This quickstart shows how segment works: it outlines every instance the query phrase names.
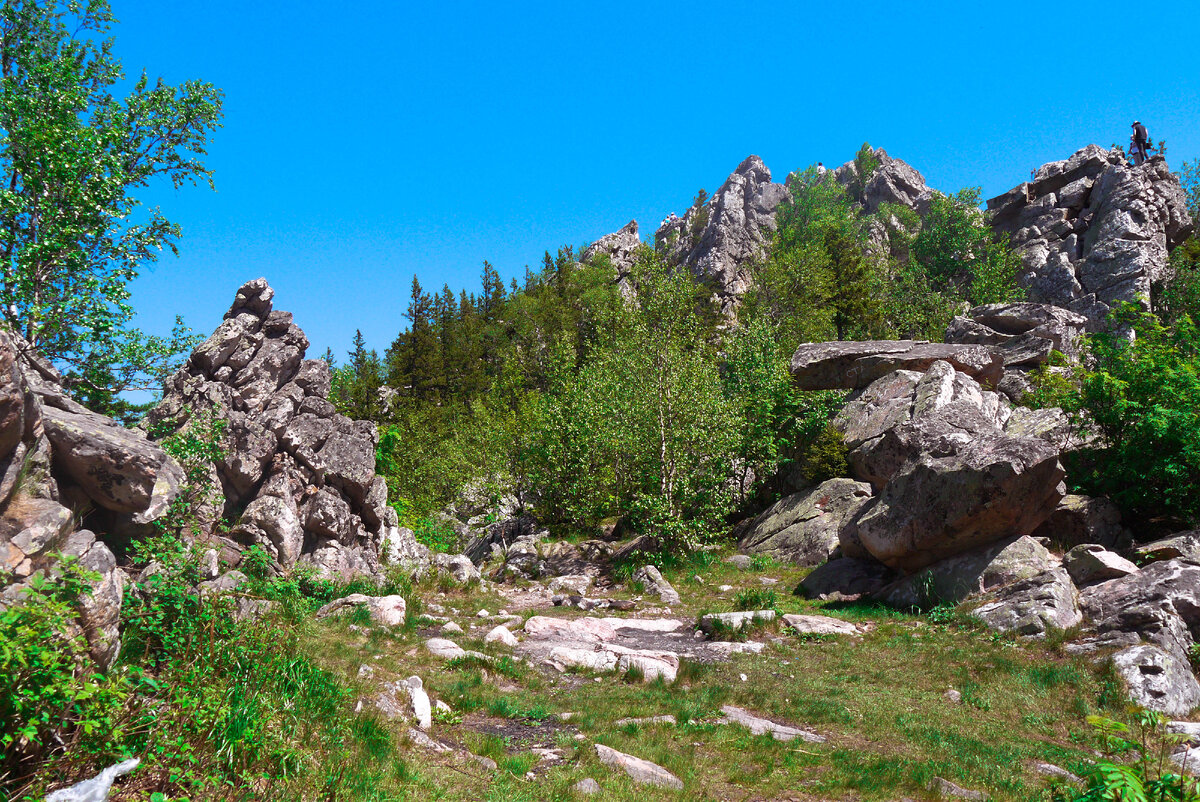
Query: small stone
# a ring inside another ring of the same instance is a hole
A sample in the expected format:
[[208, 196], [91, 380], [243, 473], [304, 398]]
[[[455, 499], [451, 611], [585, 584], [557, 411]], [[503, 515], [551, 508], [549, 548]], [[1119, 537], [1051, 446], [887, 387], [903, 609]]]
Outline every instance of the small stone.
[[440, 628], [442, 633], [449, 634], [463, 634], [464, 632], [463, 628], [455, 622], [451, 621], [446, 623]]
[[748, 676], [744, 673], [740, 673], [739, 675], [739, 679], [743, 682], [747, 682], [748, 680]]
[[586, 795], [593, 795], [599, 793], [601, 789], [598, 783], [593, 778], [586, 778], [571, 786], [575, 792]]
[[621, 769], [636, 782], [679, 790], [683, 788], [683, 782], [677, 777], [662, 767], [649, 761], [626, 754], [601, 744], [596, 744], [595, 748], [600, 761], [608, 766]]
[[479, 610], [476, 614], [476, 618], [485, 619], [490, 617], [490, 614], [485, 607], [484, 609]]
[[962, 695], [958, 690], [951, 688], [946, 691], [944, 695], [947, 700], [954, 704], [962, 704]]
[[518, 645], [518, 641], [514, 634], [503, 625], [499, 625], [491, 630], [485, 637], [485, 643], [499, 643], [505, 646], [514, 647]]

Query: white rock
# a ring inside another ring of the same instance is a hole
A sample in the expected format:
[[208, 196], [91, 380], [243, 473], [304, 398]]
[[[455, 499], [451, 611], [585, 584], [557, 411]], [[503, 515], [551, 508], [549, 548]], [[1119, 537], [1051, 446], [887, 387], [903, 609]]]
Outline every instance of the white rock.
[[769, 733], [775, 740], [787, 742], [798, 738], [811, 743], [822, 743], [826, 740], [823, 736], [793, 727], [776, 723], [766, 719], [755, 716], [744, 709], [730, 705], [725, 705], [721, 709], [725, 717], [723, 723], [736, 724], [743, 726], [750, 730], [752, 734], [759, 735]]
[[419, 676], [411, 676], [402, 683], [408, 694], [410, 701], [412, 715], [419, 729], [428, 731], [432, 724], [432, 712], [431, 703], [427, 693], [423, 688], [423, 683]]
[[483, 619], [490, 617], [490, 614], [485, 607], [484, 609], [479, 610], [476, 614], [476, 617]]
[[465, 655], [466, 651], [452, 641], [440, 638], [433, 638], [426, 641], [425, 646], [428, 651], [436, 656], [449, 660], [458, 658]]
[[599, 793], [601, 789], [598, 783], [593, 778], [586, 778], [572, 785], [572, 788], [575, 792], [586, 795], [593, 795]]
[[451, 621], [444, 624], [440, 629], [440, 631], [446, 634], [464, 634], [463, 628], [456, 622]]
[[560, 593], [565, 592], [581, 596], [586, 595], [593, 583], [593, 578], [585, 574], [574, 574], [555, 577], [549, 583], [550, 592]]
[[622, 726], [635, 725], [639, 726], [661, 724], [676, 725], [678, 720], [672, 715], [667, 714], [658, 716], [635, 718], [626, 718], [620, 719], [614, 722], [615, 726]]
[[621, 769], [635, 782], [669, 788], [682, 791], [683, 783], [679, 778], [660, 766], [649, 761], [626, 754], [601, 744], [596, 744], [595, 748], [600, 761], [608, 766]]
[[499, 625], [489, 631], [485, 637], [485, 643], [498, 643], [510, 647], [515, 647], [518, 643], [517, 638], [504, 625]]
[[832, 617], [815, 615], [788, 614], [783, 616], [784, 623], [800, 634], [833, 635], [859, 635], [859, 628], [853, 624]]

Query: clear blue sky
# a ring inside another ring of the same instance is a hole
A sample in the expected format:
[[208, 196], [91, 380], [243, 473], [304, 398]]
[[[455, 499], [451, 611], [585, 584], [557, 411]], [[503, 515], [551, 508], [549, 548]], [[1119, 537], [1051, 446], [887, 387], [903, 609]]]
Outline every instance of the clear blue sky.
[[277, 291], [277, 307], [294, 312], [318, 356], [329, 345], [342, 359], [356, 328], [381, 352], [402, 328], [413, 273], [426, 288], [477, 289], [481, 261], [488, 258], [507, 279], [540, 262], [543, 250], [591, 241], [637, 218], [644, 240], [670, 211], [683, 212], [699, 187], [713, 191], [747, 154], [759, 154], [777, 177], [812, 163], [841, 164], [866, 140], [919, 169], [931, 185], [946, 192], [977, 184], [989, 198], [1028, 178], [1030, 169], [1089, 144], [1126, 143], [1135, 116], [1168, 143], [1171, 166], [1200, 156], [1200, 10], [1195, 2], [989, 2], [528, 3], [377, 2], [114, 0], [116, 49], [130, 76], [142, 69], [175, 83], [194, 77], [211, 81], [225, 91], [225, 119], [209, 154], [218, 190], [158, 188], [144, 195], [184, 227], [181, 258], [166, 256], [133, 286], [142, 327], [164, 334], [177, 313], [204, 335], [216, 326], [242, 281], [265, 275]]

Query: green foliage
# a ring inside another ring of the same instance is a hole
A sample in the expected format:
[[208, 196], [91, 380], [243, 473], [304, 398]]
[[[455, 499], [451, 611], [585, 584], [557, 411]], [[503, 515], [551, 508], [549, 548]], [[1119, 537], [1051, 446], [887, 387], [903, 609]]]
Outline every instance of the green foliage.
[[776, 591], [772, 589], [752, 588], [746, 588], [738, 591], [733, 600], [733, 610], [741, 611], [775, 610], [778, 606], [778, 599]]
[[68, 558], [58, 561], [55, 576], [33, 575], [17, 603], [0, 612], [0, 751], [5, 756], [0, 763], [0, 790], [6, 778], [26, 776], [28, 767], [75, 746], [89, 748], [113, 733], [121, 734], [127, 722], [122, 714], [135, 682], [134, 676], [118, 672], [107, 675], [95, 671], [88, 653], [88, 644], [77, 621], [79, 597], [91, 592], [88, 583], [100, 578]]
[[1015, 282], [1021, 259], [1008, 247], [1006, 239], [993, 233], [979, 207], [980, 193], [979, 188], [967, 188], [952, 196], [935, 195], [920, 232], [911, 243], [911, 257], [921, 268], [935, 290], [961, 298], [972, 305], [1018, 300], [1024, 295]]
[[157, 209], [143, 210], [134, 192], [156, 180], [168, 180], [175, 188], [212, 180], [202, 161], [209, 136], [219, 124], [222, 94], [209, 84], [192, 80], [177, 88], [141, 75], [123, 101], [113, 94], [123, 75], [108, 35], [114, 19], [106, 0], [78, 3], [62, 0], [36, 0], [32, 2], [6, 2], [0, 10], [0, 240], [5, 262], [0, 302], [12, 326], [45, 356], [64, 367], [83, 400], [127, 415], [135, 412], [115, 397], [123, 389], [150, 387], [174, 369], [174, 355], [191, 342], [180, 325], [171, 338], [148, 337], [126, 326], [133, 319], [128, 284], [165, 248], [175, 252], [181, 230]]
[[764, 317], [772, 322], [788, 342], [873, 336], [883, 331], [878, 257], [867, 254], [867, 228], [851, 197], [841, 185], [811, 168], [790, 178], [790, 197], [776, 210], [777, 226], [767, 261], [755, 267], [755, 289], [746, 302], [749, 318]]
[[807, 485], [816, 485], [832, 478], [847, 476], [849, 472], [847, 457], [848, 451], [841, 432], [832, 425], [826, 425], [812, 441], [799, 460], [800, 474]]
[[[1085, 789], [1067, 788], [1056, 789], [1052, 798], [1056, 802], [1099, 802], [1113, 800], [1124, 802], [1194, 802], [1200, 799], [1200, 787], [1196, 780], [1177, 773], [1168, 757], [1171, 752], [1186, 741], [1186, 737], [1167, 733], [1165, 716], [1152, 711], [1139, 711], [1132, 719], [1132, 726], [1101, 716], [1089, 716], [1088, 721], [1098, 734], [1103, 745], [1104, 758], [1096, 762], [1086, 778]], [[1117, 762], [1123, 756], [1132, 756], [1132, 763]]]
[[[1094, 429], [1100, 438], [1069, 456], [1068, 474], [1083, 493], [1111, 496], [1126, 512], [1128, 520], [1140, 522], [1144, 528], [1184, 529], [1200, 521], [1200, 382], [1200, 332], [1186, 315], [1169, 327], [1131, 304], [1114, 313], [1111, 329], [1089, 338], [1094, 368], [1079, 369], [1074, 383], [1040, 395], [1039, 400], [1066, 408], [1083, 431]], [[1122, 331], [1132, 331], [1135, 339], [1127, 340]]]

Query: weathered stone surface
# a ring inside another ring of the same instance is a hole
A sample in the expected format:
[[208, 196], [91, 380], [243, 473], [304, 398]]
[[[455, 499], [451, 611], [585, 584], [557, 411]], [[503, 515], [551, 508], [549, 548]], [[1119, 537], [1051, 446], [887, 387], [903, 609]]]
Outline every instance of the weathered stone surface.
[[596, 744], [595, 747], [599, 760], [606, 765], [623, 770], [634, 782], [678, 790], [682, 790], [683, 784], [679, 778], [660, 766], [651, 762], [616, 750], [601, 744]]
[[775, 620], [775, 610], [747, 610], [734, 612], [705, 614], [700, 618], [698, 623], [699, 629], [707, 634], [711, 634], [723, 627], [730, 630], [740, 631], [756, 623], [768, 623]]
[[973, 308], [967, 313], [970, 320], [1001, 335], [1017, 337], [1031, 335], [1050, 341], [1052, 347], [1070, 359], [1077, 359], [1079, 340], [1087, 326], [1087, 317], [1055, 305], [1027, 302], [982, 305]]
[[793, 355], [791, 362], [792, 377], [799, 388], [806, 390], [860, 389], [897, 370], [925, 371], [936, 362], [943, 361], [978, 381], [993, 384], [1001, 379], [1004, 369], [1004, 356], [998, 349], [979, 345], [960, 345], [908, 340], [893, 341], [841, 341], [801, 344]]
[[899, 579], [875, 594], [879, 600], [899, 608], [928, 607], [940, 604], [957, 604], [973, 595], [985, 593], [1038, 575], [1057, 567], [1054, 558], [1043, 546], [1030, 536], [1008, 539], [940, 561], [917, 573]]
[[661, 224], [655, 235], [656, 248], [665, 252], [672, 261], [690, 268], [697, 275], [715, 283], [717, 298], [726, 314], [732, 315], [741, 297], [751, 285], [750, 264], [761, 257], [775, 227], [775, 209], [788, 193], [784, 185], [772, 183], [770, 172], [757, 156], [747, 157], [703, 207], [693, 207], [681, 218], [673, 214]]
[[847, 635], [854, 636], [860, 634], [859, 628], [851, 623], [827, 616], [792, 614], [785, 614], [782, 618], [783, 622], [799, 634], [830, 635]]
[[394, 595], [375, 597], [362, 594], [352, 594], [336, 599], [322, 606], [314, 616], [319, 620], [358, 607], [365, 607], [369, 612], [371, 621], [377, 625], [392, 628], [403, 625], [406, 617], [406, 603], [402, 596]]
[[1090, 627], [1104, 638], [1121, 633], [1132, 633], [1160, 647], [1186, 663], [1188, 651], [1200, 629], [1200, 565], [1175, 559], [1151, 564], [1132, 574], [1090, 586], [1080, 591], [1081, 608]]
[[680, 597], [678, 593], [653, 565], [647, 565], [638, 569], [632, 577], [635, 582], [641, 582], [648, 593], [658, 596], [664, 604], [673, 605], [680, 603]]
[[498, 625], [487, 633], [484, 639], [486, 643], [498, 643], [505, 646], [514, 647], [518, 644], [517, 638], [508, 628], [503, 625]]
[[1172, 535], [1172, 536], [1137, 546], [1134, 550], [1139, 560], [1144, 563], [1176, 559], [1182, 559], [1194, 562], [1200, 562], [1200, 530], [1193, 530]]
[[1135, 564], [1097, 544], [1084, 544], [1073, 548], [1064, 555], [1062, 564], [1078, 587], [1118, 578], [1135, 573], [1139, 570]]
[[790, 562], [802, 565], [818, 565], [827, 561], [840, 544], [849, 544], [851, 553], [858, 542], [855, 524], [855, 516], [872, 495], [868, 484], [844, 478], [835, 478], [809, 490], [786, 497], [758, 516], [739, 543], [739, 549], [750, 554], [764, 554], [782, 562]]
[[851, 160], [832, 171], [834, 179], [852, 192], [853, 199], [862, 205], [866, 213], [873, 214], [885, 203], [904, 206], [924, 215], [929, 209], [934, 193], [926, 184], [920, 172], [903, 161], [892, 157], [883, 148], [876, 148], [871, 152], [878, 165], [865, 180], [860, 176], [856, 161]]
[[1140, 706], [1174, 716], [1186, 716], [1200, 704], [1200, 686], [1186, 661], [1153, 645], [1145, 644], [1124, 649], [1113, 655], [1113, 663], [1128, 688], [1131, 697]]
[[777, 741], [788, 742], [798, 738], [810, 743], [823, 743], [827, 740], [821, 735], [787, 725], [780, 724], [755, 715], [744, 709], [733, 705], [724, 705], [721, 709], [724, 716], [724, 723], [736, 724], [747, 728], [754, 735], [770, 734]]
[[233, 533], [242, 546], [260, 545], [271, 554], [277, 571], [305, 561], [327, 578], [348, 579], [359, 574], [379, 574], [381, 554], [418, 569], [428, 556], [398, 526], [386, 503], [386, 486], [374, 474], [376, 431], [373, 424], [339, 416], [327, 398], [332, 385], [328, 365], [322, 360], [304, 360], [308, 341], [289, 313], [273, 309], [274, 292], [263, 278], [243, 284], [218, 330], [192, 353], [186, 365], [167, 384], [162, 401], [146, 418], [156, 433], [185, 430], [210, 415], [226, 421], [224, 445], [228, 454], [213, 465], [224, 500], [205, 512], [212, 525], [223, 516], [237, 517]]
[[974, 610], [972, 614], [991, 628], [1001, 631], [1011, 631], [1024, 636], [1044, 636], [1049, 629], [1066, 629], [1077, 625], [1083, 620], [1078, 605], [1076, 589], [1066, 571], [1061, 568], [1054, 568], [1031, 578], [1021, 580], [998, 591], [993, 598]]
[[[1124, 548], [1130, 540], [1129, 534], [1122, 524], [1119, 508], [1107, 498], [1076, 495], [1066, 495], [1047, 519], [1033, 534], [1039, 537], [1045, 537], [1058, 548], [1068, 549], [1085, 544], [1095, 544], [1110, 549]], [[1196, 556], [1200, 556], [1199, 548]]]
[[1168, 251], [1187, 237], [1192, 227], [1183, 190], [1160, 156], [1134, 168], [1126, 164], [1119, 153], [1089, 145], [1064, 161], [1047, 164], [1038, 171], [1034, 180], [988, 202], [996, 229], [1010, 234], [1024, 265], [1019, 281], [1028, 288], [1030, 300], [1066, 308], [1086, 316], [1090, 331], [1104, 326], [1108, 312], [1120, 302], [1148, 303], [1151, 282], [1160, 281], [1169, 274]]
[[593, 263], [603, 256], [607, 258], [615, 273], [615, 277], [622, 296], [628, 300], [636, 297], [636, 290], [632, 282], [631, 271], [637, 260], [640, 249], [644, 247], [638, 234], [638, 223], [634, 219], [618, 231], [605, 235], [586, 248], [581, 255], [580, 261], [584, 263]]
[[162, 449], [150, 442], [139, 432], [125, 428], [100, 415], [75, 413], [47, 406], [43, 410], [43, 423], [54, 452], [55, 464], [78, 485], [98, 504], [112, 511], [135, 514], [139, 522], [145, 523], [158, 519], [178, 494], [183, 478], [182, 470]]
[[1009, 535], [1032, 532], [1049, 514], [1063, 495], [1061, 483], [1065, 474], [1054, 450], [1042, 442], [1027, 438], [994, 436], [978, 439], [949, 456], [939, 457], [924, 455], [909, 463], [890, 480], [873, 503], [861, 514], [858, 524], [859, 537], [870, 555], [893, 568], [910, 571]]

